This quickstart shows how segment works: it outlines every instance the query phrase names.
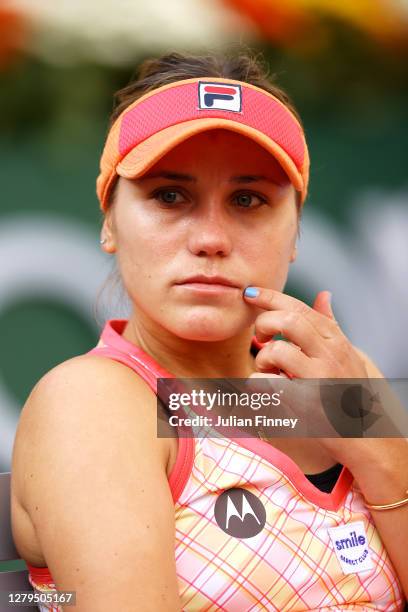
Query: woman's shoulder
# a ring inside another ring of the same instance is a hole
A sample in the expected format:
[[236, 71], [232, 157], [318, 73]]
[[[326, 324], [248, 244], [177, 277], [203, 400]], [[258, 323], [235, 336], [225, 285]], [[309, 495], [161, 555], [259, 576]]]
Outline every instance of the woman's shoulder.
[[116, 360], [94, 352], [89, 352], [74, 357], [58, 364], [43, 375], [34, 386], [32, 393], [35, 394], [39, 392], [45, 393], [48, 391], [58, 391], [64, 393], [67, 389], [67, 384], [73, 384], [76, 386], [83, 384], [85, 388], [89, 389], [101, 386], [113, 386], [124, 383], [128, 386], [142, 390], [148, 390], [150, 395], [155, 396], [142, 378], [136, 375], [133, 370], [122, 363]]
[[155, 450], [165, 467], [168, 460], [168, 447], [156, 438], [156, 397], [145, 381], [132, 370], [121, 363], [93, 354], [84, 354], [62, 362], [47, 372], [34, 386], [21, 412], [14, 443], [12, 465], [14, 492], [26, 507], [26, 495], [30, 488], [27, 478], [28, 472], [51, 470], [53, 465], [63, 464], [74, 453], [89, 461], [91, 448], [96, 459], [111, 446], [117, 444], [130, 446], [138, 441], [140, 452], [147, 452], [146, 445], [150, 445], [150, 451]]
[[[121, 363], [95, 354], [83, 354], [64, 361], [45, 373], [34, 386], [26, 401], [20, 414], [15, 443], [18, 447], [19, 437], [26, 435], [28, 440], [45, 436], [50, 431], [62, 431], [65, 427], [98, 424], [99, 436], [104, 434], [103, 424], [124, 418], [141, 420], [152, 416], [152, 411], [146, 408], [155, 405], [155, 395], [145, 382], [132, 370]], [[91, 436], [94, 429], [90, 426], [89, 435]]]
[[[112, 410], [111, 398], [132, 400], [132, 403], [140, 397], [145, 401], [155, 402], [155, 395], [145, 381], [132, 370], [123, 364], [119, 362], [94, 353], [86, 353], [72, 358], [60, 363], [44, 374], [34, 386], [24, 405], [21, 413], [20, 422], [32, 419], [55, 418], [57, 415], [59, 419], [69, 418], [78, 411], [82, 418], [92, 418], [94, 411]], [[65, 411], [57, 408], [60, 402], [69, 401], [69, 410]], [[82, 400], [87, 406], [73, 402], [74, 398]], [[120, 411], [120, 406], [116, 400], [115, 405]]]

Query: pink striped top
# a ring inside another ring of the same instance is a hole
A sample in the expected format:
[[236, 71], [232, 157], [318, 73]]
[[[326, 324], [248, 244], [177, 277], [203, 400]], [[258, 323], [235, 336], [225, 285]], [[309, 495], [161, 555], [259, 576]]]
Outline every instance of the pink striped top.
[[[368, 509], [364, 506], [361, 495], [355, 487], [351, 473], [344, 466], [330, 494], [319, 490], [309, 481], [294, 461], [266, 441], [253, 438], [229, 438], [222, 435], [214, 437], [179, 438], [176, 462], [168, 481], [174, 501], [176, 534], [175, 547], [176, 568], [182, 611], [201, 611], [256, 612], [263, 610], [278, 612], [298, 612], [308, 610], [402, 611], [404, 607], [404, 597], [400, 583]], [[98, 344], [90, 353], [102, 355], [121, 362], [131, 368], [148, 383], [153, 392], [157, 393], [157, 377], [170, 378], [174, 377], [142, 350], [121, 336], [127, 320], [111, 320], [106, 322]], [[48, 568], [37, 568], [28, 564], [30, 583], [40, 592], [50, 592], [56, 588]], [[61, 607], [43, 607], [39, 609], [61, 612]], [[259, 349], [259, 344], [254, 337], [253, 342]]]

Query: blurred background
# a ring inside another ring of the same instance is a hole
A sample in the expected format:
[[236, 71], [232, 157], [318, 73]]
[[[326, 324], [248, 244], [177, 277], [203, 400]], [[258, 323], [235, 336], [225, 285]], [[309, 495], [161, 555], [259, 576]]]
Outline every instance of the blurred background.
[[408, 300], [408, 204], [407, 151], [408, 133], [408, 0], [287, 0], [115, 0], [2, 0], [0, 4], [0, 337], [0, 471], [9, 471], [13, 440], [20, 410], [32, 387], [44, 373], [58, 363], [93, 348], [106, 317], [127, 317], [126, 303], [110, 284], [101, 292], [114, 262], [98, 248], [101, 216], [95, 194], [95, 182], [114, 91], [126, 84], [142, 59], [172, 50], [197, 52], [242, 43], [263, 53], [278, 83], [288, 90], [303, 118], [311, 153], [311, 190], [304, 212], [298, 259], [292, 267], [286, 291], [311, 304], [318, 290], [331, 289], [336, 317], [353, 343], [370, 355], [388, 377], [408, 377], [408, 353], [406, 347]]

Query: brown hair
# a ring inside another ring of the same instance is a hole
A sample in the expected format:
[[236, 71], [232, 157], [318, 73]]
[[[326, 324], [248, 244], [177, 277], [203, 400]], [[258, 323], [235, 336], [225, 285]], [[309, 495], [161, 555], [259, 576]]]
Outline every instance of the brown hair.
[[[137, 72], [128, 85], [117, 91], [114, 95], [114, 108], [110, 116], [109, 129], [120, 114], [132, 103], [145, 94], [161, 86], [189, 78], [214, 77], [243, 81], [263, 89], [275, 96], [292, 112], [302, 126], [300, 117], [291, 100], [285, 91], [272, 82], [275, 77], [270, 75], [269, 69], [262, 55], [240, 45], [238, 51], [232, 48], [228, 51], [209, 52], [195, 55], [177, 52], [171, 52], [160, 57], [147, 59], [142, 62]], [[109, 206], [114, 202], [115, 185], [110, 191]], [[298, 214], [300, 215], [300, 197], [297, 201]]]

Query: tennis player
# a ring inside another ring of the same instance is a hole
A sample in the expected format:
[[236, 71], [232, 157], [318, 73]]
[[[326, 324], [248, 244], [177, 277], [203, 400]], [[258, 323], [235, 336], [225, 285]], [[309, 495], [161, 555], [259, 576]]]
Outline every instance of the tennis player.
[[[100, 165], [97, 192], [103, 216], [100, 248], [116, 257], [121, 278], [132, 303], [130, 318], [107, 320], [96, 348], [54, 367], [35, 385], [22, 411], [13, 452], [12, 505], [13, 532], [18, 550], [27, 563], [31, 583], [39, 592], [53, 595], [55, 600], [39, 609], [62, 610], [61, 591], [76, 591], [76, 610], [83, 612], [130, 611], [146, 612], [207, 611], [403, 610], [408, 588], [407, 544], [408, 540], [408, 442], [402, 438], [306, 438], [157, 437], [157, 378], [255, 378], [277, 375], [301, 378], [362, 378], [383, 376], [374, 363], [350, 342], [335, 319], [327, 290], [318, 293], [312, 306], [284, 293], [289, 266], [295, 259], [300, 220], [308, 189], [309, 155], [302, 123], [286, 94], [269, 80], [260, 62], [248, 53], [193, 56], [173, 53], [143, 62], [139, 76], [118, 94]], [[280, 332], [287, 340], [272, 340]]]

